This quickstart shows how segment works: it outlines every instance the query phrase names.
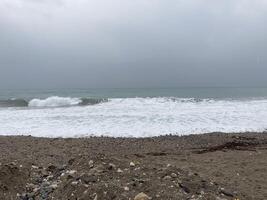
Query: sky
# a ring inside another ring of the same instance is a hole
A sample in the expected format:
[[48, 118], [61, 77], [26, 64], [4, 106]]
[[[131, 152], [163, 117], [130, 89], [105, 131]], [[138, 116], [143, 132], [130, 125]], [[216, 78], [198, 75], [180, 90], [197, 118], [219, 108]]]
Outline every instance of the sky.
[[267, 0], [225, 0], [221, 1], [211, 0], [0, 0], [0, 88], [6, 89], [13, 88], [107, 88], [176, 87], [197, 87], [242, 86], [267, 86]]

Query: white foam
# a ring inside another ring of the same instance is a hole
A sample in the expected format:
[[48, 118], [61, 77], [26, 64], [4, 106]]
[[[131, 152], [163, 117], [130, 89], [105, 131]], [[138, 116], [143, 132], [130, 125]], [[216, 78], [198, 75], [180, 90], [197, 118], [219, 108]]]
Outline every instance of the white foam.
[[29, 102], [28, 106], [31, 107], [54, 107], [69, 106], [78, 105], [82, 101], [78, 98], [62, 97], [54, 96], [46, 99], [34, 99]]
[[[51, 137], [64, 137], [99, 136], [101, 135], [119, 137], [142, 137], [163, 135], [172, 133], [179, 135], [204, 133], [217, 131], [224, 132], [263, 131], [267, 128], [267, 99], [239, 101], [235, 100], [218, 100], [194, 101], [189, 99], [153, 98], [128, 98], [126, 99], [112, 99], [108, 102], [91, 106], [58, 107], [56, 108], [10, 108], [0, 109], [0, 134], [11, 135], [27, 135]], [[51, 98], [53, 100], [37, 101], [33, 101], [31, 105], [44, 106], [65, 105], [70, 103], [78, 103], [72, 99]], [[58, 103], [58, 99], [63, 103]]]

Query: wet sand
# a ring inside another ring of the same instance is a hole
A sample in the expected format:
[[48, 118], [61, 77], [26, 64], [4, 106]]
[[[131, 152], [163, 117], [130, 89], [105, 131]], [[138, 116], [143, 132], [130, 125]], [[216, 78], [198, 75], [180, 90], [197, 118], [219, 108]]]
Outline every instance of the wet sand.
[[[0, 200], [19, 199], [63, 199], [90, 199], [94, 200], [111, 199], [161, 199], [165, 200], [172, 199], [213, 199], [218, 200], [229, 199], [262, 200], [267, 199], [267, 133], [246, 133], [236, 134], [215, 133], [210, 134], [183, 136], [165, 136], [153, 138], [108, 138], [104, 137], [67, 139], [57, 138], [51, 139], [20, 136], [0, 136]], [[144, 194], [138, 196], [139, 192]]]

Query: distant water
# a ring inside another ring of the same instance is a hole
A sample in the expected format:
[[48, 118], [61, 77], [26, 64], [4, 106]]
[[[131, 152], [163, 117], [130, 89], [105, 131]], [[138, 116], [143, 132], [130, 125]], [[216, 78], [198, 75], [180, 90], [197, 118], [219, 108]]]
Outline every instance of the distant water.
[[167, 134], [175, 134], [179, 135], [204, 133], [211, 132], [235, 132], [254, 131], [259, 132], [267, 130], [267, 88], [180, 88], [176, 89], [71, 89], [49, 90], [0, 90], [0, 135], [27, 135], [51, 137], [77, 137], [98, 136], [102, 135], [120, 137], [140, 137], [155, 136]]

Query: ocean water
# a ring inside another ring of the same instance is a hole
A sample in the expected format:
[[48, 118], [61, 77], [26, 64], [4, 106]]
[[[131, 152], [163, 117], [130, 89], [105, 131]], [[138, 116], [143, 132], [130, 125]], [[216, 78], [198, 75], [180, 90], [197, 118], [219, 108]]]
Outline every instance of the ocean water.
[[182, 135], [215, 132], [237, 132], [254, 131], [259, 132], [266, 131], [267, 127], [267, 88], [184, 88], [158, 89], [61, 89], [49, 90], [45, 89], [33, 90], [0, 90], [0, 135], [29, 135], [43, 137], [78, 137], [101, 136], [128, 137], [146, 137], [163, 135], [167, 134]]

